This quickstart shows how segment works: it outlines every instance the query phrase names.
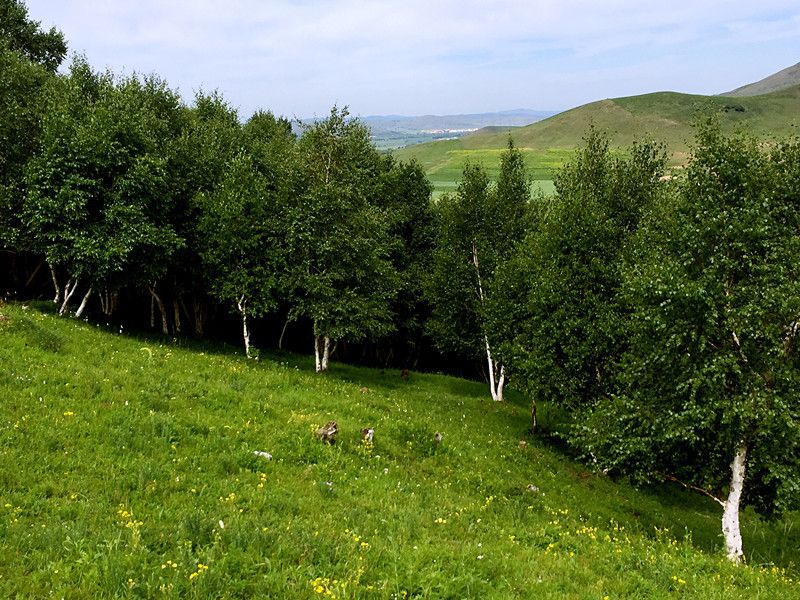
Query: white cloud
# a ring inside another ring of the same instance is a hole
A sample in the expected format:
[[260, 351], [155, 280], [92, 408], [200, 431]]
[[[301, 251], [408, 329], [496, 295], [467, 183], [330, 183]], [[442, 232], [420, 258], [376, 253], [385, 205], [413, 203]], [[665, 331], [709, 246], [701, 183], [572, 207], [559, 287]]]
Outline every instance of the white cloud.
[[[218, 88], [247, 112], [260, 105], [286, 113], [325, 112], [332, 99], [350, 103], [359, 112], [437, 112], [488, 109], [486, 98], [499, 97], [493, 85], [511, 85], [527, 98], [509, 99], [506, 106], [557, 106], [558, 89], [536, 102], [534, 78], [544, 87], [562, 82], [561, 96], [567, 100], [580, 97], [579, 83], [565, 84], [561, 72], [602, 73], [611, 70], [634, 73], [674, 60], [666, 58], [715, 45], [721, 54], [712, 58], [718, 70], [726, 48], [786, 40], [787, 47], [800, 38], [800, 10], [795, 1], [766, 0], [754, 4], [728, 0], [676, 0], [668, 4], [626, 0], [593, 1], [447, 0], [368, 1], [360, 0], [271, 1], [235, 0], [231, 2], [130, 0], [109, 2], [28, 0], [33, 17], [63, 29], [73, 50], [85, 51], [94, 66], [159, 73], [186, 94], [199, 87]], [[728, 67], [733, 74], [738, 66], [732, 61]], [[762, 77], [774, 66], [766, 65]]]

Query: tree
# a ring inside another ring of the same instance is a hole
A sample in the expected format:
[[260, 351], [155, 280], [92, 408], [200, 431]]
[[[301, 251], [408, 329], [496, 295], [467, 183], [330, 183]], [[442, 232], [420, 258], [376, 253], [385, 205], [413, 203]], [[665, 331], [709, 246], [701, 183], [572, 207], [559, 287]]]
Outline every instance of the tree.
[[[166, 148], [177, 127], [173, 121], [179, 110], [179, 99], [158, 79], [132, 77], [117, 81], [109, 74], [96, 75], [83, 60], [79, 58], [73, 63], [69, 77], [56, 78], [48, 94], [48, 106], [43, 123], [41, 152], [28, 163], [28, 192], [23, 213], [26, 225], [40, 250], [52, 266], [67, 271], [69, 280], [64, 290], [61, 312], [66, 312], [68, 304], [80, 281], [88, 283], [88, 290], [77, 312], [82, 313], [92, 292], [101, 289], [115, 291], [127, 285], [150, 285], [164, 274], [170, 256], [182, 243], [167, 220], [171, 199], [171, 184]], [[59, 288], [53, 267], [54, 282], [58, 296]]]
[[257, 113], [248, 122], [243, 131], [243, 140], [247, 149], [230, 161], [220, 184], [214, 191], [202, 195], [203, 212], [200, 228], [202, 234], [201, 252], [212, 295], [236, 307], [242, 320], [243, 338], [246, 355], [251, 356], [248, 317], [258, 317], [276, 308], [285, 251], [282, 241], [285, 225], [285, 207], [294, 190], [294, 136], [287, 121], [275, 118], [269, 113]]
[[[184, 243], [170, 258], [166, 275], [162, 278], [161, 291], [151, 294], [154, 303], [160, 306], [164, 304], [161, 298], [171, 292], [173, 309], [173, 331], [180, 332], [180, 316], [182, 312], [192, 324], [195, 337], [203, 337], [213, 307], [209, 294], [211, 283], [210, 275], [200, 255], [205, 239], [201, 224], [206, 206], [206, 200], [221, 184], [232, 161], [241, 154], [245, 140], [238, 114], [219, 93], [200, 93], [196, 95], [193, 106], [183, 108], [180, 113], [179, 133], [173, 141], [169, 152], [172, 194], [172, 209], [168, 219], [177, 235]], [[162, 312], [162, 331], [166, 334], [169, 328], [166, 317]], [[154, 312], [151, 303], [151, 327]]]
[[511, 255], [524, 234], [525, 215], [529, 199], [529, 187], [521, 153], [510, 143], [501, 160], [501, 171], [496, 187], [492, 188], [483, 167], [466, 164], [455, 196], [442, 198], [438, 206], [438, 232], [428, 293], [433, 307], [429, 330], [439, 348], [473, 358], [484, 356], [487, 362], [490, 391], [493, 400], [502, 401], [506, 376], [504, 367], [493, 354], [491, 322], [488, 318], [488, 306], [495, 287], [495, 272]]
[[397, 295], [391, 305], [392, 317], [397, 329], [388, 341], [392, 344], [387, 355], [387, 360], [396, 348], [404, 350], [403, 366], [411, 366], [417, 358], [418, 349], [424, 333], [424, 325], [430, 312], [430, 308], [424, 296], [425, 283], [430, 271], [435, 235], [434, 215], [431, 203], [432, 187], [419, 163], [413, 160], [409, 163], [397, 162], [390, 156], [383, 158], [381, 176], [376, 182], [378, 188], [375, 195], [385, 216], [392, 242], [390, 258], [398, 277]]
[[643, 478], [667, 478], [711, 496], [723, 507], [722, 529], [728, 558], [737, 563], [743, 555], [739, 519], [740, 508], [747, 503], [763, 513], [774, 515], [798, 505], [797, 489], [800, 484], [800, 402], [797, 395], [800, 360], [797, 349], [800, 309], [798, 179], [800, 172], [800, 143], [786, 143], [769, 153], [745, 136], [724, 137], [714, 123], [701, 126], [686, 178], [673, 202], [654, 208], [639, 236], [638, 253], [625, 270], [624, 293], [634, 311], [629, 325], [630, 346], [624, 357], [620, 394], [604, 398], [576, 428], [573, 440], [605, 468]]
[[371, 183], [379, 173], [380, 157], [372, 145], [368, 129], [356, 119], [349, 119], [348, 111], [334, 106], [329, 117], [308, 127], [299, 139], [300, 160], [305, 179], [304, 190], [288, 208], [287, 242], [288, 252], [285, 286], [291, 299], [290, 319], [307, 318], [313, 322], [316, 366], [318, 372], [327, 370], [329, 358], [335, 348], [331, 343], [341, 339], [358, 340], [368, 335], [381, 336], [392, 329], [390, 302], [396, 293], [397, 277], [389, 259], [391, 241], [385, 217], [370, 195], [375, 189]]
[[28, 249], [29, 240], [25, 239], [19, 219], [24, 193], [24, 170], [26, 162], [37, 152], [41, 119], [45, 104], [43, 90], [66, 54], [66, 45], [62, 34], [53, 28], [48, 32], [41, 31], [39, 23], [29, 19], [27, 9], [24, 4], [16, 0], [0, 0], [0, 246], [21, 250]]
[[590, 404], [613, 390], [616, 365], [625, 346], [624, 323], [628, 310], [620, 300], [621, 266], [630, 237], [636, 230], [643, 210], [660, 196], [659, 180], [666, 162], [663, 149], [652, 144], [634, 144], [627, 157], [612, 155], [607, 138], [595, 130], [589, 130], [584, 146], [556, 177], [556, 196], [550, 200], [539, 202], [536, 222], [516, 256], [503, 267], [499, 276], [504, 294], [497, 298], [493, 311], [502, 325], [497, 329], [503, 336], [498, 350], [518, 384], [533, 397], [534, 421], [536, 400], [541, 399], [572, 408]]
[[233, 304], [241, 316], [246, 357], [251, 357], [248, 317], [257, 317], [274, 308], [280, 262], [278, 241], [280, 230], [275, 199], [268, 188], [265, 178], [255, 171], [250, 157], [242, 155], [232, 161], [220, 187], [206, 198], [201, 229], [205, 236], [201, 253], [211, 282], [211, 293], [221, 301]]
[[41, 31], [39, 22], [30, 20], [26, 6], [18, 0], [0, 0], [0, 45], [23, 56], [30, 61], [41, 65], [51, 72], [55, 71], [66, 56], [67, 49], [63, 34], [53, 27], [47, 32]]

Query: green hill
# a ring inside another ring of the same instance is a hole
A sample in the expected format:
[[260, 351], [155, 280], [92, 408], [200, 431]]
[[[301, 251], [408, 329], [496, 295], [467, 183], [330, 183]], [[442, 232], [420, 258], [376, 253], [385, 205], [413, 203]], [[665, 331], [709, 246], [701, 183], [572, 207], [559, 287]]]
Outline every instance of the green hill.
[[[572, 109], [528, 126], [516, 128], [510, 132], [516, 145], [524, 151], [527, 163], [535, 179], [545, 182], [551, 178], [553, 169], [559, 166], [579, 144], [588, 127], [592, 124], [610, 135], [614, 146], [625, 148], [637, 139], [651, 138], [667, 143], [673, 162], [679, 164], [684, 161], [693, 135], [692, 121], [700, 115], [717, 114], [725, 131], [741, 128], [763, 138], [792, 135], [800, 123], [800, 85], [764, 95], [744, 97], [705, 96], [663, 92], [598, 101]], [[453, 189], [467, 160], [482, 162], [493, 176], [499, 169], [499, 155], [507, 143], [509, 132], [489, 132], [477, 132], [459, 139], [408, 147], [394, 152], [395, 156], [404, 160], [415, 158], [423, 165], [438, 191]]]
[[[799, 537], [794, 514], [782, 522], [765, 523], [746, 510], [741, 521], [749, 566], [734, 567], [721, 552], [719, 506], [703, 496], [671, 486], [640, 490], [591, 472], [544, 439], [527, 435], [527, 401], [514, 395], [508, 404], [492, 404], [483, 385], [448, 377], [413, 373], [406, 382], [397, 371], [368, 370], [334, 364], [329, 375], [317, 376], [309, 359], [285, 354], [253, 362], [225, 347], [154, 338], [138, 338], [19, 305], [0, 305], [0, 597], [9, 598], [521, 598], [796, 598]], [[334, 446], [323, 445], [311, 432], [331, 419], [342, 429]], [[374, 444], [363, 444], [358, 430], [374, 427]]]

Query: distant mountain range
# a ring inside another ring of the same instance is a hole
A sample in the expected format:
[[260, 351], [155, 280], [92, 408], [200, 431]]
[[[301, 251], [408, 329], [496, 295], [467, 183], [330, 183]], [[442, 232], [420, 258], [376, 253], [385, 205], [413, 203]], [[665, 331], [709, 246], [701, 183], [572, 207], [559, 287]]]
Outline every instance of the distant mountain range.
[[489, 126], [524, 126], [554, 115], [557, 111], [547, 111], [524, 109], [516, 109], [498, 112], [450, 115], [428, 115], [420, 116], [378, 115], [361, 117], [362, 121], [370, 127], [376, 135], [385, 132], [439, 132], [446, 131], [457, 132], [472, 131]]
[[[455, 139], [467, 134], [486, 128], [498, 127], [503, 129], [528, 125], [556, 114], [556, 111], [549, 111], [525, 109], [514, 109], [499, 112], [447, 115], [428, 115], [416, 116], [394, 115], [375, 115], [358, 117], [372, 132], [373, 142], [379, 150], [389, 150], [426, 142], [449, 139]], [[302, 123], [311, 123], [318, 119], [301, 119]]]

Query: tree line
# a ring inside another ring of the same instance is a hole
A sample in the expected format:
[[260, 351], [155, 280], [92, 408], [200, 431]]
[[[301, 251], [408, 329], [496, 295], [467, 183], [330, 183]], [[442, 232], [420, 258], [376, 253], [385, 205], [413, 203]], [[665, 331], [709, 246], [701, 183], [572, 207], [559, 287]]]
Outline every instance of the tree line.
[[165, 334], [204, 333], [214, 306], [236, 315], [245, 354], [253, 357], [252, 323], [266, 316], [306, 324], [318, 371], [325, 371], [337, 345], [346, 341], [411, 348], [431, 339], [442, 354], [481, 363], [492, 399], [502, 401], [506, 381], [532, 398], [532, 427], [536, 428], [536, 402], [562, 406], [568, 416], [560, 433], [579, 455], [603, 471], [641, 481], [670, 480], [713, 498], [723, 509], [722, 527], [728, 556], [737, 562], [743, 555], [738, 513], [745, 504], [770, 517], [797, 508], [800, 482], [800, 412], [797, 338], [800, 327], [800, 187], [800, 141], [759, 143], [743, 134], [724, 136], [713, 119], [699, 122], [691, 158], [684, 169], [667, 171], [667, 153], [660, 145], [642, 141], [623, 152], [611, 150], [607, 136], [590, 128], [579, 152], [556, 176], [554, 195], [532, 197], [521, 151], [509, 143], [494, 183], [480, 165], [466, 165], [456, 192], [431, 202], [431, 187], [418, 163], [401, 163], [374, 150], [368, 128], [339, 108], [296, 135], [289, 120], [259, 111], [244, 122], [219, 94], [199, 94], [189, 107], [159, 78], [96, 72], [79, 56], [64, 75], [54, 73], [67, 51], [59, 32], [32, 27], [20, 2], [3, 0], [0, 95], [0, 247], [7, 257], [34, 257], [31, 264], [46, 265], [59, 313], [114, 315], [124, 296], [129, 313], [147, 313]]

